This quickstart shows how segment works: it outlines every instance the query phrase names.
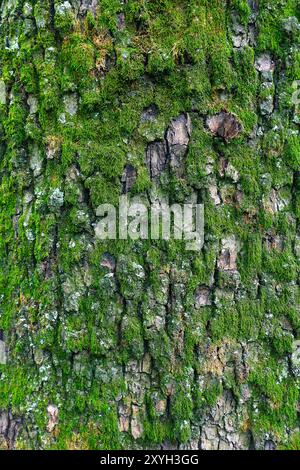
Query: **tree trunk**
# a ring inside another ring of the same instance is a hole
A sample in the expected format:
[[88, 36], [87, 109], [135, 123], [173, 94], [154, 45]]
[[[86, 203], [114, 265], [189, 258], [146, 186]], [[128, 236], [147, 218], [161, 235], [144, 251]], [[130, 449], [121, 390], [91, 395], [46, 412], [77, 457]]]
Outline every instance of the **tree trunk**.
[[[1, 0], [0, 5], [0, 234], [0, 448], [30, 449], [268, 449], [297, 447], [300, 362], [299, 358], [300, 158], [299, 128], [300, 78], [300, 8], [296, 0], [102, 0]], [[205, 242], [201, 251], [188, 250], [183, 240], [101, 240], [97, 235], [100, 203], [118, 205], [120, 195], [138, 196], [149, 203], [167, 198], [173, 205], [196, 201], [205, 207]]]

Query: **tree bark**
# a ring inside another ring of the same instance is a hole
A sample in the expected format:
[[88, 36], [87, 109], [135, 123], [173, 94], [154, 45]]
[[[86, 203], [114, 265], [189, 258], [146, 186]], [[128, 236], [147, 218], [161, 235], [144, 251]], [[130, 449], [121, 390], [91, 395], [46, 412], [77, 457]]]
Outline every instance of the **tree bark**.
[[[1, 0], [0, 5], [0, 359], [0, 448], [30, 449], [257, 449], [296, 448], [299, 441], [299, 354], [300, 162], [298, 81], [300, 77], [300, 10], [295, 0], [212, 0], [108, 1], [88, 0]], [[117, 204], [121, 195], [139, 196], [148, 203], [168, 199], [173, 205], [196, 201], [205, 205], [205, 241], [201, 252], [187, 250], [183, 240], [98, 240], [99, 204]]]

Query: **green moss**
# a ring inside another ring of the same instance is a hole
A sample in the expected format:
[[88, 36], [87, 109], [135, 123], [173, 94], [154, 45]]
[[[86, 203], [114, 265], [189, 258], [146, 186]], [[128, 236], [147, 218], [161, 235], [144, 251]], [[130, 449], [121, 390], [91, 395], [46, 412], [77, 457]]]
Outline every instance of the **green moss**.
[[121, 177], [125, 162], [125, 157], [124, 152], [117, 143], [115, 145], [111, 144], [111, 145], [90, 144], [80, 150], [79, 164], [84, 174], [93, 174], [96, 168], [105, 178], [110, 179], [116, 177]]
[[175, 395], [171, 400], [170, 409], [171, 416], [174, 424], [173, 431], [173, 437], [183, 443], [187, 442], [191, 438], [190, 420], [192, 416], [193, 412], [193, 405], [192, 400], [190, 395], [185, 392], [178, 390]]
[[239, 269], [241, 273], [242, 278], [243, 282], [252, 282], [254, 277], [260, 274], [262, 270], [262, 241], [260, 233], [248, 233], [243, 245], [243, 252], [240, 258]]
[[238, 313], [235, 308], [228, 307], [224, 307], [216, 312], [214, 317], [212, 318], [210, 326], [213, 341], [218, 341], [223, 338], [237, 338], [239, 334], [239, 317]]
[[[230, 39], [231, 13], [237, 13], [238, 21], [247, 27], [251, 12], [247, 0], [233, 0], [230, 5], [218, 0], [101, 1], [98, 15], [78, 19], [71, 13], [52, 11], [58, 2], [34, 2], [34, 21], [18, 20], [17, 13], [3, 25], [1, 39], [18, 37], [19, 49], [0, 49], [0, 74], [5, 83], [8, 101], [0, 107], [0, 321], [9, 349], [9, 366], [1, 366], [0, 409], [10, 409], [18, 416], [30, 416], [38, 432], [31, 447], [109, 449], [160, 446], [164, 441], [187, 444], [205, 411], [214, 406], [226, 388], [239, 400], [241, 384], [227, 363], [220, 381], [203, 372], [201, 346], [211, 341], [216, 348], [226, 339], [231, 345], [243, 345], [248, 352], [250, 376], [243, 379], [252, 389], [249, 401], [250, 429], [254, 436], [275, 431], [278, 441], [286, 443], [286, 428], [296, 429], [298, 391], [296, 377], [287, 373], [286, 364], [300, 330], [297, 249], [295, 241], [300, 210], [298, 134], [293, 120], [293, 81], [299, 77], [298, 35], [283, 30], [283, 20], [300, 14], [295, 0], [260, 1], [258, 7], [258, 46], [234, 48]], [[205, 205], [205, 245], [200, 253], [188, 253], [183, 242], [94, 241], [95, 211], [100, 203], [118, 203], [124, 166], [128, 162], [136, 168], [138, 178], [130, 193], [148, 197], [153, 186], [145, 161], [147, 143], [162, 139], [172, 118], [188, 112], [193, 122], [183, 179], [165, 172], [160, 183], [172, 202], [183, 202], [194, 190]], [[206, 117], [224, 109], [235, 114], [244, 129], [239, 137], [229, 142], [213, 138], [205, 126]], [[139, 400], [144, 433], [136, 443], [129, 432], [118, 432], [118, 407], [121, 395], [125, 403]], [[238, 259], [238, 273], [219, 271], [220, 241], [233, 233], [241, 243]], [[276, 64], [273, 87], [263, 88], [254, 65], [255, 56], [269, 51]], [[47, 418], [46, 408], [49, 402], [59, 405], [59, 421], [53, 436], [46, 434]], [[79, 111], [65, 123], [58, 119], [65, 111], [63, 97], [75, 92]], [[146, 389], [146, 397], [135, 397], [128, 365], [133, 362]], [[195, 292], [200, 285], [211, 289], [212, 305], [195, 309]], [[276, 110], [270, 118], [258, 116], [257, 105], [271, 94], [276, 100]], [[34, 177], [28, 161], [35, 147], [44, 160], [40, 175]], [[49, 196], [56, 187], [64, 192], [64, 205], [55, 211], [49, 207]], [[265, 210], [272, 190], [285, 202], [277, 213]], [[220, 171], [221, 156], [238, 171], [238, 182]], [[216, 207], [207, 189], [213, 178], [224, 201]], [[283, 249], [269, 249], [265, 241], [270, 234], [282, 238]], [[116, 271], [103, 267], [103, 253], [109, 253], [117, 260]], [[152, 391], [166, 400], [167, 411], [161, 414], [155, 407]], [[142, 112], [154, 104], [158, 114], [150, 121], [141, 120]], [[29, 114], [28, 93], [38, 100], [37, 113]], [[146, 352], [150, 356], [151, 376], [141, 369]], [[57, 142], [54, 158], [46, 158], [45, 149]], [[33, 194], [32, 203], [24, 204], [25, 191]], [[165, 278], [172, 281], [166, 292], [161, 288]], [[264, 133], [252, 139], [256, 124]], [[298, 447], [297, 436], [286, 446]], [[152, 325], [162, 317], [162, 329]], [[125, 18], [124, 26], [118, 21], [121, 11]], [[252, 358], [252, 343], [258, 355]]]
[[55, 9], [54, 22], [54, 26], [61, 36], [63, 37], [65, 36], [72, 31], [75, 25], [75, 18], [73, 12], [70, 10], [66, 10], [66, 9], [60, 13], [60, 12], [56, 7]]
[[75, 82], [80, 83], [82, 87], [86, 86], [89, 81], [93, 69], [95, 64], [95, 53], [93, 44], [83, 35], [78, 33], [74, 33], [69, 35], [64, 41], [62, 46], [61, 57], [62, 62], [71, 74], [72, 78]]
[[13, 146], [17, 147], [21, 145], [25, 139], [25, 135], [24, 122], [26, 118], [26, 113], [24, 105], [22, 101], [22, 98], [19, 90], [15, 90], [14, 103], [10, 107], [9, 112], [7, 118], [4, 122], [4, 128], [7, 135], [9, 135]]
[[153, 421], [149, 422], [148, 420], [144, 422], [143, 427], [144, 425], [144, 438], [146, 445], [157, 445], [166, 440], [171, 440], [173, 439], [171, 427], [169, 423], [163, 422], [158, 419], [154, 419]]
[[285, 2], [278, 0], [272, 1], [268, 0], [264, 0], [260, 3], [260, 7], [258, 19], [259, 28], [258, 47], [261, 51], [269, 51], [281, 55], [284, 49], [282, 46], [285, 42], [289, 40], [288, 36], [283, 28], [283, 20], [289, 17], [296, 15], [297, 4], [297, 0], [289, 0]]
[[263, 251], [263, 264], [265, 272], [271, 274], [277, 281], [282, 282], [290, 282], [296, 279], [297, 274], [297, 269], [294, 257], [291, 251], [287, 250], [280, 252], [273, 250], [270, 252]]
[[247, 24], [251, 13], [251, 10], [247, 1], [245, 0], [234, 0], [231, 2], [232, 8], [233, 10], [238, 13], [240, 21], [244, 24]]
[[299, 140], [298, 136], [296, 134], [288, 136], [285, 149], [284, 156], [287, 163], [293, 170], [297, 170], [299, 168], [300, 162], [300, 147]]
[[124, 362], [126, 362], [131, 358], [141, 359], [144, 351], [144, 347], [142, 331], [140, 322], [138, 318], [131, 318], [127, 316], [122, 318], [122, 348], [123, 352]]
[[286, 425], [293, 427], [296, 421], [295, 403], [298, 401], [299, 393], [297, 386], [293, 385], [290, 378], [282, 378], [280, 367], [276, 364], [275, 360], [271, 360], [263, 369], [258, 367], [256, 371], [250, 374], [250, 383], [252, 383], [254, 388], [255, 396], [260, 397], [264, 396], [264, 400], [260, 400], [258, 407], [258, 411], [252, 415], [253, 425], [258, 432], [277, 432], [279, 435], [283, 433]]
[[296, 433], [292, 435], [288, 443], [280, 447], [281, 450], [291, 450], [295, 451], [300, 450], [300, 435], [297, 433]]
[[216, 404], [217, 400], [220, 396], [222, 394], [223, 390], [222, 386], [220, 382], [216, 382], [218, 383], [214, 383], [205, 389], [201, 395], [200, 401], [201, 407], [206, 406], [213, 406]]

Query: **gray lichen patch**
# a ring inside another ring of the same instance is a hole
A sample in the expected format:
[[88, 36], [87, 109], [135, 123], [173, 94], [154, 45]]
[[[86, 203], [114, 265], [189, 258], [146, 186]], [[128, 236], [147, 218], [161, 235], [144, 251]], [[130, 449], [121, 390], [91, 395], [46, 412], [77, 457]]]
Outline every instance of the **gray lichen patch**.
[[58, 188], [57, 188], [53, 190], [49, 196], [49, 207], [54, 210], [57, 210], [63, 206], [64, 202], [64, 193]]
[[1, 365], [5, 365], [7, 361], [6, 345], [4, 341], [2, 340], [0, 340], [0, 363]]
[[0, 105], [5, 105], [6, 103], [6, 86], [4, 81], [2, 80], [0, 80]]

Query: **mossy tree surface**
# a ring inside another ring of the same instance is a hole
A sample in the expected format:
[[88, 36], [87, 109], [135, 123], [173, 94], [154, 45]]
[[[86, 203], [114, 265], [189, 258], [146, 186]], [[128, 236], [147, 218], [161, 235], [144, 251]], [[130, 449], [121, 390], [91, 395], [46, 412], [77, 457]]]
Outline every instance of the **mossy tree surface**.
[[[299, 446], [299, 344], [300, 174], [299, 107], [294, 99], [300, 74], [300, 9], [298, 0], [68, 0], [0, 0], [0, 333], [2, 361], [0, 368], [0, 446], [21, 449], [109, 449], [144, 448], [243, 449], [294, 448]], [[129, 164], [137, 174], [129, 193], [150, 200], [163, 194], [180, 204], [194, 197], [205, 205], [205, 243], [201, 252], [188, 252], [180, 241], [99, 241], [95, 236], [96, 210], [100, 203], [117, 203], [122, 190], [122, 175]], [[169, 168], [153, 180], [146, 165], [146, 150], [154, 143], [164, 144], [170, 123], [183, 116], [192, 122], [187, 150], [180, 162], [180, 171]], [[208, 118], [221, 112], [234, 117], [241, 127], [234, 139], [225, 139], [209, 131]]]

